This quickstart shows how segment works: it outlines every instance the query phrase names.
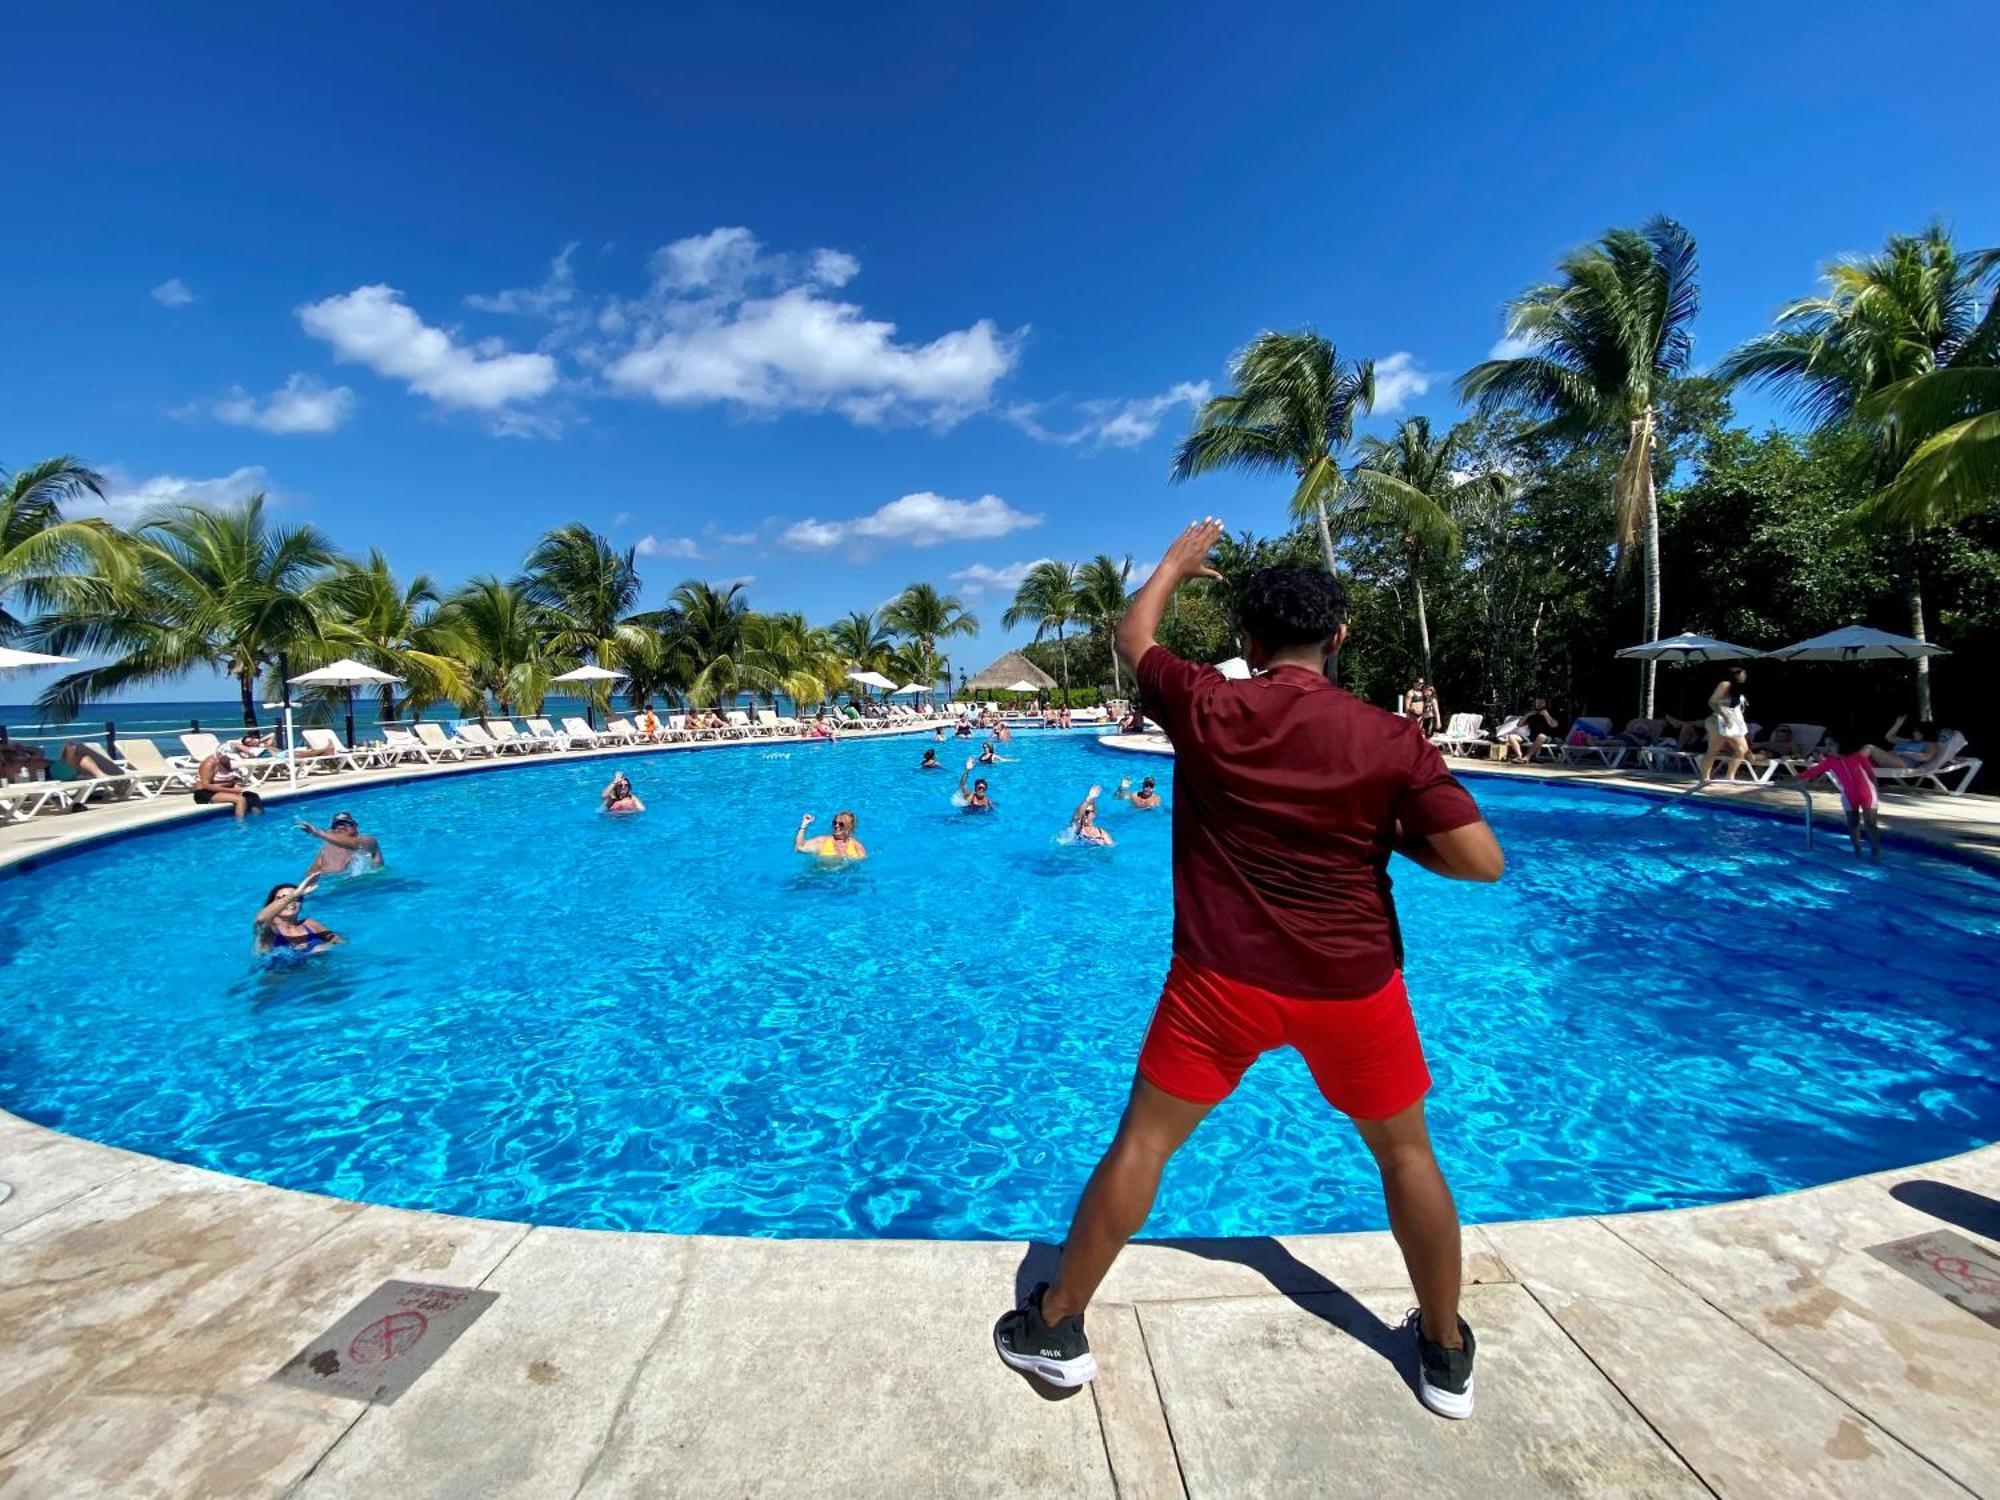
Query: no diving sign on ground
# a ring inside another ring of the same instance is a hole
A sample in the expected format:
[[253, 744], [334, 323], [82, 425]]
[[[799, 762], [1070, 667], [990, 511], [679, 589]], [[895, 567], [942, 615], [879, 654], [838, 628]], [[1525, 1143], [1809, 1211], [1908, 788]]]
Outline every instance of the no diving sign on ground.
[[390, 1280], [383, 1283], [270, 1377], [273, 1382], [383, 1404], [393, 1403], [499, 1295], [492, 1291]]
[[1952, 1231], [1940, 1231], [1870, 1248], [1868, 1253], [1901, 1271], [1992, 1326], [2000, 1327], [2000, 1261], [1983, 1247]]

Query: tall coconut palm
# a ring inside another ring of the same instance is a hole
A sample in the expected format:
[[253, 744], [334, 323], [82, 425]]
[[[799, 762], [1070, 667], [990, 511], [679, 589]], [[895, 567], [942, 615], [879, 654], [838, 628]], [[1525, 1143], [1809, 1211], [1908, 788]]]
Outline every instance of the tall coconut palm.
[[[1659, 525], [1654, 466], [1658, 445], [1658, 403], [1667, 384], [1687, 369], [1692, 350], [1692, 325], [1699, 306], [1696, 242], [1683, 226], [1661, 215], [1637, 230], [1619, 228], [1562, 258], [1555, 281], [1531, 287], [1508, 304], [1507, 334], [1528, 344], [1527, 354], [1482, 362], [1459, 379], [1458, 392], [1486, 414], [1513, 405], [1544, 419], [1536, 434], [1624, 446], [1611, 489], [1614, 532], [1621, 561], [1636, 542], [1643, 551], [1643, 626], [1648, 640], [1658, 639], [1661, 613]], [[1650, 718], [1654, 704], [1655, 662], [1641, 664], [1641, 713]]]
[[1171, 472], [1176, 481], [1224, 469], [1290, 473], [1296, 480], [1290, 506], [1295, 517], [1317, 521], [1327, 571], [1335, 571], [1335, 542], [1329, 514], [1341, 497], [1345, 480], [1339, 459], [1353, 438], [1355, 419], [1371, 411], [1375, 390], [1373, 361], [1342, 362], [1332, 341], [1310, 331], [1298, 333], [1264, 332], [1232, 361], [1233, 391], [1208, 400], [1197, 413], [1193, 429], [1178, 451]]
[[472, 684], [472, 696], [481, 703], [489, 693], [503, 714], [539, 712], [556, 666], [543, 646], [548, 630], [542, 612], [521, 583], [487, 575], [474, 577], [445, 599], [441, 612], [461, 646]]
[[924, 660], [939, 661], [936, 645], [939, 640], [978, 634], [979, 622], [955, 595], [942, 595], [929, 583], [918, 582], [910, 585], [881, 612], [881, 624], [898, 636], [922, 645]]
[[881, 672], [889, 665], [894, 643], [893, 634], [872, 611], [855, 611], [834, 622], [828, 629], [830, 637], [849, 665], [856, 669]]
[[845, 684], [849, 660], [827, 629], [810, 626], [802, 614], [781, 612], [768, 614], [753, 613], [744, 622], [750, 659], [762, 680], [755, 689], [774, 704], [778, 693], [788, 695], [795, 704], [818, 703]]
[[607, 667], [618, 666], [622, 644], [636, 638], [626, 619], [639, 600], [641, 585], [632, 548], [619, 552], [608, 540], [579, 522], [547, 531], [526, 560], [522, 581], [530, 600], [542, 609], [549, 632], [547, 643], [552, 656], [585, 659]]
[[68, 674], [50, 686], [39, 702], [52, 714], [67, 717], [88, 699], [136, 685], [179, 680], [200, 669], [219, 669], [238, 682], [245, 726], [257, 724], [257, 680], [286, 651], [310, 652], [321, 643], [337, 609], [329, 589], [334, 551], [328, 540], [312, 526], [274, 527], [267, 520], [261, 492], [232, 507], [174, 504], [146, 518], [131, 535], [128, 576], [70, 581], [58, 606], [32, 626], [31, 637], [59, 651], [113, 657], [107, 664]]
[[1374, 519], [1399, 537], [1412, 585], [1423, 675], [1427, 682], [1434, 681], [1424, 575], [1428, 564], [1447, 561], [1457, 554], [1461, 535], [1453, 514], [1461, 499], [1476, 491], [1487, 492], [1506, 483], [1499, 475], [1471, 475], [1464, 472], [1463, 432], [1459, 428], [1435, 437], [1428, 418], [1416, 415], [1400, 424], [1392, 438], [1364, 437], [1360, 457], [1351, 479]]
[[1024, 621], [1034, 622], [1036, 642], [1052, 631], [1058, 641], [1064, 703], [1069, 704], [1070, 686], [1065, 630], [1078, 616], [1081, 601], [1077, 571], [1070, 563], [1048, 560], [1033, 565], [1017, 589], [1013, 602], [1002, 616], [1002, 625], [1009, 630]]
[[24, 623], [6, 609], [8, 595], [18, 589], [36, 608], [51, 604], [50, 581], [89, 561], [99, 573], [116, 567], [119, 556], [117, 531], [102, 519], [65, 520], [62, 510], [90, 497], [103, 497], [103, 478], [70, 455], [48, 459], [9, 475], [0, 470], [0, 639]]
[[[1989, 346], [2000, 343], [2000, 330], [1979, 338], [1982, 293], [2000, 264], [1996, 251], [1960, 253], [1944, 228], [1934, 224], [1919, 235], [1891, 235], [1878, 254], [1845, 259], [1825, 268], [1823, 294], [1794, 301], [1779, 311], [1774, 328], [1731, 351], [1717, 372], [1734, 383], [1777, 386], [1817, 425], [1828, 428], [1858, 419], [1875, 427], [1878, 437], [1875, 484], [1885, 495], [1916, 448], [1929, 444], [1923, 463], [1892, 499], [1861, 508], [1856, 519], [1890, 523], [1904, 538], [1903, 591], [1911, 635], [1926, 638], [1916, 533], [1952, 510], [1931, 504], [1946, 492], [1935, 480], [1950, 475], [1971, 478], [1978, 470], [1948, 460], [1956, 439], [1931, 442], [1967, 412], [1962, 399], [1979, 381], [1961, 373], [1914, 395], [1915, 383], [1956, 365], [1962, 372], [1993, 361]], [[1930, 717], [1929, 661], [1920, 657], [1916, 675], [1919, 717]], [[1978, 482], [1954, 490], [1977, 497]]]
[[[403, 679], [403, 695], [416, 709], [440, 701], [464, 703], [476, 696], [469, 662], [475, 648], [458, 630], [451, 612], [440, 610], [440, 594], [429, 574], [419, 574], [406, 585], [397, 580], [384, 554], [372, 549], [366, 561], [340, 558], [324, 589], [332, 612], [324, 627], [324, 650], [302, 652], [294, 670], [322, 664], [317, 658], [350, 657]], [[378, 714], [383, 722], [396, 718], [399, 685], [385, 682], [378, 690]]]
[[[1121, 564], [1107, 554], [1101, 553], [1077, 568], [1078, 617], [1094, 631], [1110, 637], [1126, 610], [1133, 561], [1128, 554]], [[1115, 691], [1122, 697], [1122, 673], [1116, 649], [1110, 652]]]
[[674, 589], [671, 607], [680, 615], [681, 627], [674, 638], [690, 704], [704, 706], [733, 702], [741, 691], [765, 691], [770, 679], [767, 659], [750, 623], [752, 614], [741, 582], [719, 587], [701, 580], [687, 580]]

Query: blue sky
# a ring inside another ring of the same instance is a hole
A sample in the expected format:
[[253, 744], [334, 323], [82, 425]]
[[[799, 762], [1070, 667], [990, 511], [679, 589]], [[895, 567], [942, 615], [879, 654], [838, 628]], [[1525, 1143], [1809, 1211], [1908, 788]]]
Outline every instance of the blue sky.
[[[260, 486], [353, 551], [380, 546], [403, 572], [510, 574], [542, 529], [579, 519], [640, 550], [650, 602], [685, 577], [748, 578], [753, 603], [829, 619], [924, 577], [960, 592], [987, 624], [967, 663], [998, 654], [1007, 580], [1035, 558], [1130, 552], [1144, 564], [1191, 512], [1268, 530], [1283, 524], [1283, 486], [1218, 477], [1175, 492], [1164, 477], [1192, 398], [1259, 329], [1312, 324], [1381, 369], [1387, 408], [1451, 416], [1450, 379], [1493, 346], [1503, 301], [1579, 241], [1662, 210], [1684, 221], [1702, 246], [1701, 360], [1755, 331], [1830, 258], [1944, 215], [1966, 244], [2000, 243], [1994, 93], [1970, 74], [2000, 41], [1991, 7], [1930, 5], [1914, 26], [1873, 5], [1595, 7], [1275, 7], [1235, 20], [1209, 6], [979, 7], [367, 5], [44, 6], [12, 15], [0, 140], [14, 230], [0, 244], [0, 466], [73, 450], [114, 477], [119, 515], [176, 493], [222, 497]], [[21, 702], [40, 685], [17, 677], [0, 694]]]

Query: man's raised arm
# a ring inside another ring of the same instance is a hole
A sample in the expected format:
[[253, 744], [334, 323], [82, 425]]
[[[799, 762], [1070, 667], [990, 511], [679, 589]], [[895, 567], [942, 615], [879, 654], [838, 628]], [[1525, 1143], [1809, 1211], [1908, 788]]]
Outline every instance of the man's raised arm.
[[1220, 580], [1221, 574], [1208, 564], [1208, 555], [1225, 530], [1221, 522], [1211, 517], [1192, 523], [1168, 549], [1155, 570], [1130, 603], [1115, 633], [1115, 646], [1121, 660], [1136, 670], [1141, 659], [1156, 643], [1157, 630], [1180, 583], [1200, 577]]

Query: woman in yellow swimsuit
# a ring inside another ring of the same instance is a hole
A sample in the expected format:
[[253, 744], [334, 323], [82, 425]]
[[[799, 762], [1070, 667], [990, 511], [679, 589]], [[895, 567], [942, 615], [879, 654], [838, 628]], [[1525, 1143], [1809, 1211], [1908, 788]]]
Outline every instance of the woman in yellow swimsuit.
[[804, 832], [815, 820], [811, 814], [804, 815], [795, 834], [795, 851], [812, 854], [824, 860], [858, 861], [866, 858], [866, 849], [854, 835], [855, 816], [851, 811], [843, 810], [833, 815], [831, 835], [807, 839]]

